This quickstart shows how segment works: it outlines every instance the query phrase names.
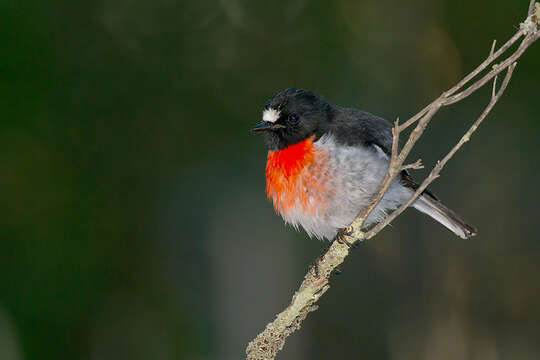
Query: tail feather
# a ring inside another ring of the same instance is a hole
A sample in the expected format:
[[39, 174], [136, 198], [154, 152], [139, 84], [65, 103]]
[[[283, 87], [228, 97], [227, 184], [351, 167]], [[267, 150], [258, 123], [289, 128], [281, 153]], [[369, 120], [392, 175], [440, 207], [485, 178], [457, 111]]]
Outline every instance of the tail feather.
[[430, 216], [453, 232], [461, 238], [466, 239], [476, 235], [477, 231], [476, 228], [468, 224], [458, 215], [456, 213], [428, 194], [424, 194], [416, 200], [413, 206], [418, 210]]

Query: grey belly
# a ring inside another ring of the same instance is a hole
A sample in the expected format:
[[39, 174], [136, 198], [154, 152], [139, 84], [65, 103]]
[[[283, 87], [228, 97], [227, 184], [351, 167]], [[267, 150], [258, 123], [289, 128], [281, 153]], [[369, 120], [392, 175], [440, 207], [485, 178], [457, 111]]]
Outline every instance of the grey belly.
[[[320, 238], [332, 239], [337, 234], [338, 230], [347, 226], [354, 220], [362, 208], [367, 206], [373, 195], [377, 190], [386, 173], [388, 166], [388, 159], [384, 153], [376, 151], [370, 148], [336, 146], [334, 139], [322, 137], [315, 145], [328, 152], [330, 156], [327, 166], [329, 173], [329, 185], [332, 189], [326, 202], [327, 206], [324, 211], [314, 216], [295, 219], [305, 228], [307, 232]], [[410, 196], [412, 191], [395, 180], [379, 204], [369, 216], [363, 225], [368, 226], [378, 222], [386, 216], [388, 210], [394, 210]]]

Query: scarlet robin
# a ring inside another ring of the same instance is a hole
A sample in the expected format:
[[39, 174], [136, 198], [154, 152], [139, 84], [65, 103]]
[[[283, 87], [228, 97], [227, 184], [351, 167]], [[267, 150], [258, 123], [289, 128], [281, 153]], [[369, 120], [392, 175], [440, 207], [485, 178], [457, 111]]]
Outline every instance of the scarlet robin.
[[[285, 221], [297, 228], [300, 224], [309, 235], [322, 239], [333, 239], [339, 230], [348, 226], [368, 203], [378, 188], [388, 168], [392, 144], [392, 125], [386, 120], [364, 111], [331, 105], [315, 92], [300, 89], [290, 88], [275, 95], [267, 102], [262, 115], [262, 122], [251, 129], [257, 132], [264, 132], [268, 152], [266, 170], [266, 194]], [[425, 191], [411, 206], [428, 215], [462, 238], [468, 238], [476, 234], [476, 229], [464, 221], [461, 217], [441, 203], [430, 191]], [[366, 227], [381, 221], [389, 211], [394, 210], [410, 197], [418, 187], [405, 169], [393, 182], [380, 202], [364, 222]]]

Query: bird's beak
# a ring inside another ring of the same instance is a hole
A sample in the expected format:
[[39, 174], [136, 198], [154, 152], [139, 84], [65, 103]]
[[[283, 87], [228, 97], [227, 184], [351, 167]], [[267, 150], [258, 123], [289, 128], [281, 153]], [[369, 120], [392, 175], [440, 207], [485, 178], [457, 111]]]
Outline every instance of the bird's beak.
[[262, 122], [256, 125], [251, 128], [251, 131], [256, 132], [267, 131], [271, 131], [276, 130], [281, 128], [285, 128], [287, 127], [281, 124], [274, 124], [270, 122], [268, 122], [262, 121]]

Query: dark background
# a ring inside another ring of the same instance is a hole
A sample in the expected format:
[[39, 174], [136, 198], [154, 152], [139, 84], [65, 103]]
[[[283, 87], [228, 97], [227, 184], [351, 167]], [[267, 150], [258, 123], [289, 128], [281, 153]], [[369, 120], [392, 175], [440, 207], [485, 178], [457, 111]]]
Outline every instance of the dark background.
[[[3, 1], [0, 10], [0, 359], [105, 359], [242, 359], [246, 345], [289, 301], [310, 263], [326, 245], [284, 225], [264, 196], [265, 150], [262, 140], [247, 130], [260, 120], [263, 103], [276, 91], [292, 86], [316, 90], [333, 103], [365, 109], [389, 119], [406, 119], [461, 78], [487, 56], [493, 39], [503, 42], [513, 35], [527, 10], [528, 0], [311, 1], [307, 0], [256, 2], [245, 0], [172, 1], [104, 0], [92, 1]], [[290, 338], [279, 359], [537, 359], [540, 355], [540, 233], [538, 229], [540, 190], [539, 112], [540, 44], [534, 44], [520, 61], [506, 94], [473, 138], [446, 167], [432, 190], [479, 229], [478, 237], [463, 241], [426, 217], [410, 209], [381, 234], [354, 251], [302, 329]], [[410, 160], [420, 157], [429, 166], [449, 150], [490, 99], [487, 88], [463, 102], [438, 114]], [[413, 173], [420, 180], [426, 170]]]

